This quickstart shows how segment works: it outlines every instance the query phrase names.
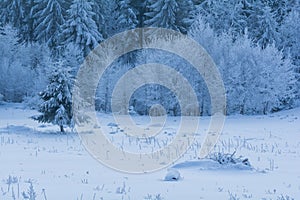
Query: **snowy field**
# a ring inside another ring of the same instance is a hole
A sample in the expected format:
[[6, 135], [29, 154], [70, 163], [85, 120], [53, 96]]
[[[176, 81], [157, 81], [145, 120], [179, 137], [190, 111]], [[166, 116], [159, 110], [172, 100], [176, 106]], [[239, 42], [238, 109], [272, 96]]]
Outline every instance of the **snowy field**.
[[[163, 169], [152, 173], [136, 175], [118, 172], [102, 165], [91, 156], [85, 149], [76, 133], [59, 134], [59, 127], [48, 124], [40, 124], [29, 118], [37, 113], [33, 110], [23, 109], [22, 104], [2, 104], [0, 108], [0, 200], [25, 199], [30, 196], [30, 189], [36, 193], [36, 200], [163, 200], [230, 199], [278, 200], [300, 199], [300, 108], [264, 116], [243, 116], [237, 115], [227, 117], [222, 135], [214, 150], [217, 153], [232, 153], [236, 151], [235, 156], [249, 159], [253, 169], [231, 165], [221, 165], [211, 160], [198, 160], [197, 157], [210, 117], [201, 117], [201, 126], [196, 134], [196, 141], [190, 150], [170, 168], [175, 168], [180, 174], [180, 179], [176, 181], [164, 181], [169, 169]], [[170, 117], [160, 135], [152, 141], [143, 141], [131, 140], [116, 127], [112, 126], [113, 118], [108, 115], [98, 114], [99, 118], [110, 133], [106, 135], [113, 143], [131, 151], [149, 151], [155, 144], [162, 147], [172, 141], [180, 118]], [[137, 123], [147, 122], [147, 117], [134, 117]]]

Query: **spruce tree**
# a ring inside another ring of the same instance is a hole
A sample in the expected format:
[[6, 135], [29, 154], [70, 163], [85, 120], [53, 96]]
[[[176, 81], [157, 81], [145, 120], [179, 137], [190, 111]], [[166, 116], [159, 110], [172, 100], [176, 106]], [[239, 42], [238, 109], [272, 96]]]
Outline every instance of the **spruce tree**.
[[263, 0], [264, 4], [269, 6], [271, 9], [272, 13], [274, 13], [274, 16], [279, 25], [281, 25], [286, 17], [287, 17], [293, 7], [297, 6], [297, 1], [295, 0], [275, 0], [277, 1], [271, 0]]
[[279, 41], [278, 26], [278, 22], [277, 24], [275, 17], [273, 12], [272, 14], [271, 8], [267, 5], [265, 5], [259, 1], [255, 2], [253, 2], [251, 6], [251, 12], [247, 19], [248, 21], [248, 25], [249, 35], [254, 42], [254, 43], [258, 45], [262, 48], [266, 48], [267, 45], [271, 44], [275, 44]]
[[147, 18], [146, 22], [145, 20], [145, 25], [149, 26], [158, 27], [176, 30], [180, 30], [179, 29], [176, 25], [176, 13], [178, 10], [178, 5], [176, 1], [177, 0], [148, 0], [147, 2], [147, 6], [148, 12], [144, 13]]
[[99, 33], [102, 33], [104, 38], [105, 28], [104, 9], [105, 4], [102, 2], [106, 0], [94, 0], [93, 2], [92, 9], [93, 14], [94, 12], [94, 16], [93, 18], [95, 22], [98, 29]]
[[59, 45], [60, 43], [59, 38], [61, 31], [61, 26], [64, 24], [65, 20], [63, 14], [64, 11], [62, 6], [64, 1], [60, 0], [36, 0], [36, 4], [31, 12], [35, 13], [33, 16], [35, 20], [34, 24], [35, 26], [34, 35], [36, 40], [42, 43], [46, 43], [52, 51], [54, 57], [57, 57], [59, 54]]
[[21, 26], [23, 18], [24, 18], [25, 6], [26, 1], [24, 0], [3, 0], [0, 2], [1, 12], [0, 17], [2, 22], [5, 24], [9, 23], [14, 27], [18, 28]]
[[193, 22], [194, 22], [195, 12], [196, 9], [192, 0], [177, 0], [178, 6], [181, 9], [178, 9], [176, 17], [176, 24], [178, 27], [181, 33], [187, 34], [188, 31]]
[[[120, 0], [116, 9], [116, 10], [119, 14], [118, 18], [117, 19], [118, 28], [118, 32], [134, 29], [137, 27], [138, 23], [137, 17], [135, 12], [132, 6], [131, 7], [132, 1], [130, 0]], [[126, 54], [123, 58], [125, 63], [134, 63], [136, 60], [137, 53], [135, 52], [131, 52], [130, 54]], [[132, 34], [127, 34], [124, 38], [127, 42], [124, 46], [123, 44], [124, 49], [126, 49], [135, 41], [134, 36], [132, 39]]]
[[35, 6], [34, 0], [27, 0], [26, 2], [25, 0], [24, 13], [20, 27], [18, 27], [18, 42], [20, 43], [24, 43], [26, 44], [31, 43], [35, 41], [34, 36], [34, 20], [32, 8]]
[[[281, 39], [280, 45], [278, 45], [280, 50], [281, 49], [282, 49], [286, 57], [290, 56], [292, 58], [293, 62], [298, 67], [297, 71], [300, 75], [300, 56], [299, 52], [300, 46], [300, 38], [299, 34], [300, 26], [299, 21], [298, 23], [300, 16], [300, 3], [297, 3], [286, 18], [285, 19], [280, 27], [279, 31]], [[300, 81], [300, 76], [299, 79]]]
[[137, 27], [141, 28], [145, 26], [145, 22], [146, 18], [145, 14], [147, 11], [146, 4], [147, 6], [147, 0], [131, 0], [130, 4], [132, 8], [136, 14], [136, 15], [138, 22]]
[[133, 29], [137, 27], [138, 22], [136, 14], [129, 4], [131, 4], [131, 0], [120, 0], [118, 3], [118, 12], [120, 12], [120, 14], [117, 20], [121, 30], [122, 31], [130, 29]]
[[33, 37], [33, 20], [31, 15], [30, 15], [34, 0], [4, 0], [0, 2], [0, 22], [4, 25], [8, 24], [8, 23], [17, 30], [18, 43], [27, 43], [32, 41]]
[[205, 0], [200, 5], [199, 11], [203, 16], [205, 22], [209, 24], [212, 29], [219, 35], [223, 33], [228, 31], [236, 38], [245, 32], [245, 30], [247, 23], [247, 18], [250, 14], [247, 0], [236, 0], [226, 1], [228, 0], [213, 1]]
[[0, 1], [0, 21], [2, 25], [6, 25], [9, 21], [9, 12], [7, 8], [8, 2], [7, 0], [2, 0], [4, 1]]
[[82, 52], [84, 57], [87, 56], [90, 51], [97, 46], [100, 41], [104, 40], [102, 34], [98, 31], [99, 29], [94, 19], [95, 14], [92, 9], [93, 3], [89, 1], [85, 0], [74, 0], [69, 10], [67, 11], [68, 15], [66, 23], [63, 27], [64, 31], [63, 32], [63, 38], [64, 44], [72, 42], [78, 46]]
[[39, 122], [46, 123], [51, 123], [60, 127], [60, 131], [64, 133], [64, 126], [71, 126], [72, 122], [72, 106], [71, 83], [71, 77], [68, 71], [62, 68], [62, 64], [59, 63], [56, 70], [54, 71], [49, 79], [49, 83], [47, 87], [44, 91], [39, 94], [42, 100], [42, 102], [39, 107], [39, 111], [42, 114], [33, 118]]

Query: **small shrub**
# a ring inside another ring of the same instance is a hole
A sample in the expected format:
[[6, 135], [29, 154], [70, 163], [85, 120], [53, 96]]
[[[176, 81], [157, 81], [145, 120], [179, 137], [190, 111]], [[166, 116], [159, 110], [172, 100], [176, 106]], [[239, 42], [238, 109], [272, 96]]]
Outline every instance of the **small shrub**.
[[236, 152], [235, 152], [231, 154], [217, 153], [211, 154], [209, 157], [209, 159], [211, 159], [221, 164], [222, 165], [232, 164], [236, 164], [240, 163], [250, 167], [251, 165], [248, 159], [249, 158], [243, 158], [242, 156], [238, 157], [236, 157], [234, 156]]
[[229, 200], [240, 200], [240, 199], [237, 195], [230, 192], [228, 192], [229, 194]]
[[39, 96], [37, 95], [35, 96], [27, 96], [23, 97], [23, 102], [26, 107], [26, 108], [33, 109], [37, 110], [39, 107], [39, 106], [42, 102]]
[[33, 185], [31, 182], [29, 188], [27, 192], [23, 192], [22, 195], [25, 200], [36, 200], [36, 192], [34, 190]]
[[161, 195], [161, 194], [154, 195], [148, 194], [145, 198], [144, 196], [144, 200], [164, 200], [164, 199]]
[[9, 177], [5, 180], [4, 181], [8, 186], [7, 192], [9, 192], [12, 185], [15, 184], [19, 183], [19, 181], [18, 177], [13, 176], [9, 175]]
[[285, 195], [280, 195], [282, 196], [277, 197], [277, 200], [293, 200], [295, 199], [287, 195], [283, 196]]
[[9, 175], [8, 179], [4, 182], [7, 182], [5, 183], [9, 185], [18, 183], [19, 182], [18, 177], [13, 176]]

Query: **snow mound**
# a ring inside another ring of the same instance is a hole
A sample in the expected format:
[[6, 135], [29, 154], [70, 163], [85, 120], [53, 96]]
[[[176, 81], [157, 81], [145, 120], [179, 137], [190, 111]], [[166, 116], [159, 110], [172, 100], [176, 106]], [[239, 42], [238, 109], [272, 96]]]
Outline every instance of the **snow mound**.
[[242, 163], [232, 163], [222, 164], [216, 161], [209, 159], [201, 159], [203, 160], [192, 161], [188, 161], [174, 165], [172, 168], [175, 169], [188, 169], [207, 170], [250, 170], [254, 169], [249, 165], [246, 165]]
[[107, 124], [107, 126], [112, 127], [118, 127], [118, 124], [111, 122]]
[[172, 169], [169, 169], [167, 174], [166, 175], [164, 180], [167, 181], [177, 181], [181, 179], [181, 178], [180, 174], [178, 170], [174, 169], [170, 168]]

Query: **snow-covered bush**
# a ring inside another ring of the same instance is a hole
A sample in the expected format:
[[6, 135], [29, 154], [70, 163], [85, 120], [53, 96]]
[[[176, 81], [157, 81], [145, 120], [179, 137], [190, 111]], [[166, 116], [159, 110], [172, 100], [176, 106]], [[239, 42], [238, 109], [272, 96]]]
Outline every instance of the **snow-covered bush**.
[[0, 92], [3, 96], [3, 100], [7, 101], [16, 102], [21, 102], [25, 96], [31, 96], [37, 94], [45, 86], [46, 80], [45, 75], [47, 72], [46, 66], [48, 65], [49, 59], [49, 55], [48, 48], [41, 45], [35, 44], [28, 46], [22, 44], [18, 44], [17, 34], [16, 31], [9, 26], [6, 26], [5, 29], [6, 35], [0, 35]]
[[149, 115], [152, 116], [162, 116], [166, 115], [166, 111], [165, 111], [164, 107], [163, 107], [160, 105], [154, 105], [150, 108], [149, 113]]
[[243, 158], [242, 156], [238, 157], [236, 157], [234, 156], [236, 152], [232, 153], [234, 154], [217, 153], [210, 154], [208, 157], [212, 160], [217, 162], [222, 165], [239, 164], [243, 164], [243, 165], [251, 167], [251, 165], [248, 159], [249, 158]]
[[[207, 50], [215, 62], [220, 72], [223, 79], [226, 91], [227, 103], [227, 114], [243, 114], [247, 115], [260, 114], [266, 114], [293, 107], [297, 92], [295, 67], [289, 58], [279, 51], [275, 45], [266, 45], [263, 50], [261, 47], [253, 45], [253, 41], [246, 34], [233, 39], [233, 35], [223, 33], [218, 35], [206, 24], [199, 18], [193, 25], [189, 34], [194, 39]], [[97, 100], [96, 109], [99, 110], [110, 111], [109, 105], [112, 91], [118, 79], [133, 67], [147, 63], [160, 63], [171, 67], [184, 76], [189, 82], [197, 95], [199, 105], [192, 105], [190, 109], [192, 114], [209, 115], [211, 110], [210, 97], [205, 81], [189, 63], [180, 57], [169, 52], [151, 49], [136, 52], [135, 63], [130, 63], [114, 62], [100, 83], [96, 94]], [[148, 115], [151, 107], [156, 104], [162, 105], [165, 109], [167, 114], [177, 116], [181, 114], [181, 109], [174, 93], [161, 85], [155, 84], [147, 84], [137, 89], [132, 96], [129, 105], [133, 105], [137, 113], [143, 115]]]
[[[293, 70], [293, 66], [288, 58], [284, 58], [283, 53], [273, 46], [267, 46], [263, 49], [253, 46], [252, 42], [246, 35], [237, 38], [233, 41], [232, 36], [227, 34], [221, 34], [217, 36], [211, 28], [210, 28], [199, 18], [197, 22], [193, 25], [191, 32], [191, 36], [205, 48], [212, 57], [218, 67], [223, 79], [226, 91], [227, 103], [227, 114], [235, 113], [244, 114], [265, 114], [292, 107], [296, 92], [296, 75]], [[202, 98], [209, 98], [209, 96], [205, 96]]]
[[134, 106], [129, 106], [128, 113], [128, 114], [133, 115], [137, 115], [137, 113], [134, 108]]
[[37, 95], [31, 96], [27, 96], [23, 97], [23, 103], [26, 108], [31, 109], [38, 109], [40, 104], [42, 103], [41, 99], [38, 94]]

